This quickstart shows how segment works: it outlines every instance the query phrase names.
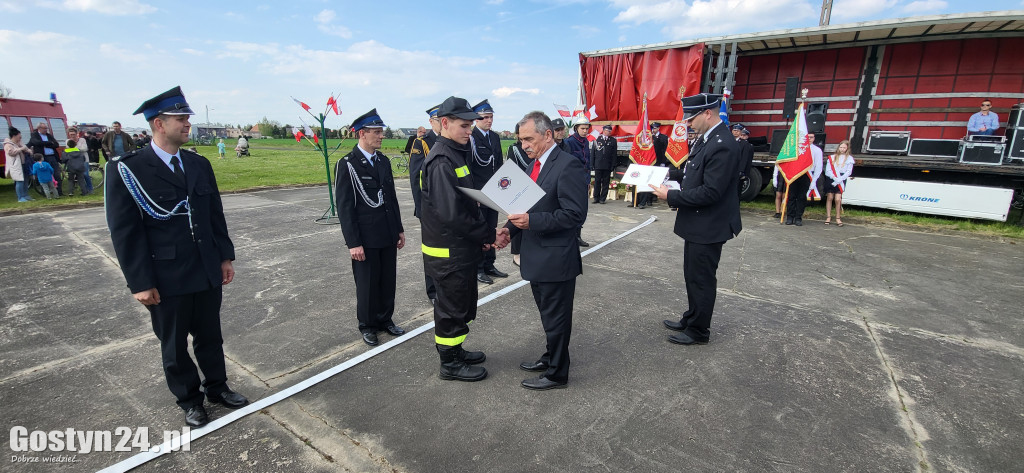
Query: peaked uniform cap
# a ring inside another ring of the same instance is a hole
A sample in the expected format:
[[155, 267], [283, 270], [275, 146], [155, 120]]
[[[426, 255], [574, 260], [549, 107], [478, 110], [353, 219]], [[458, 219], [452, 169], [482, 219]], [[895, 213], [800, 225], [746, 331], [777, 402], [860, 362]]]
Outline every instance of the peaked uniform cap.
[[179, 85], [175, 87], [156, 96], [145, 101], [133, 114], [134, 115], [142, 113], [147, 121], [148, 121], [162, 114], [171, 115], [193, 115], [195, 114], [186, 101]]
[[351, 127], [353, 132], [355, 132], [363, 128], [384, 128], [385, 125], [375, 108], [355, 119]]

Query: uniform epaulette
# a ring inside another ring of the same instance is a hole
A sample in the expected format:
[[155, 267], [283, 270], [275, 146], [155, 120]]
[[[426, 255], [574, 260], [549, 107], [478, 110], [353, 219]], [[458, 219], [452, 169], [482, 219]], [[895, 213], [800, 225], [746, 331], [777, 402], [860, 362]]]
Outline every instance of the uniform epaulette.
[[109, 159], [109, 161], [113, 162], [117, 162], [131, 157], [137, 155], [141, 150], [137, 149], [130, 152], [124, 155], [120, 156], [115, 156]]
[[194, 155], [198, 157], [203, 157], [205, 160], [205, 157], [198, 153], [184, 148], [181, 148], [180, 151], [182, 153], [188, 153]]

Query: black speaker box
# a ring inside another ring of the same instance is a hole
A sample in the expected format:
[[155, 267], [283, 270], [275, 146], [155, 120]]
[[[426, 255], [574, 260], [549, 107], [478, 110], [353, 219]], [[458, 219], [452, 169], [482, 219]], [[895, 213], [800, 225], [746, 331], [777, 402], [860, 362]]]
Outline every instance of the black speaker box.
[[779, 152], [784, 143], [790, 129], [776, 129], [772, 131], [772, 140], [771, 138], [769, 153], [772, 155], [778, 155]]
[[1009, 115], [1006, 126], [1008, 132], [1010, 128], [1024, 127], [1024, 115], [1021, 114], [1021, 108], [1024, 107], [1024, 103], [1020, 104], [1012, 105]]
[[875, 131], [869, 133], [866, 149], [867, 152], [873, 154], [889, 154], [906, 155], [909, 149], [912, 134], [908, 131]]
[[783, 116], [788, 120], [794, 118], [797, 107], [796, 102], [799, 91], [799, 87], [800, 77], [788, 77], [786, 80], [785, 96], [783, 104]]
[[962, 163], [975, 164], [986, 164], [997, 165], [1002, 164], [1002, 161], [1005, 145], [1001, 143], [983, 143], [963, 142], [960, 147], [959, 161]]
[[770, 151], [770, 148], [767, 136], [763, 136], [753, 137], [753, 136], [748, 139], [748, 142], [752, 145], [754, 152], [766, 152]]
[[1013, 160], [1024, 160], [1024, 128], [1007, 128], [1007, 138], [1005, 155], [1006, 159]]
[[946, 157], [957, 158], [961, 140], [951, 139], [912, 139], [910, 144], [909, 153], [910, 156], [937, 157]]
[[808, 103], [807, 106], [806, 121], [807, 119], [808, 132], [813, 133], [819, 133], [824, 131], [828, 106], [828, 103], [820, 102]]

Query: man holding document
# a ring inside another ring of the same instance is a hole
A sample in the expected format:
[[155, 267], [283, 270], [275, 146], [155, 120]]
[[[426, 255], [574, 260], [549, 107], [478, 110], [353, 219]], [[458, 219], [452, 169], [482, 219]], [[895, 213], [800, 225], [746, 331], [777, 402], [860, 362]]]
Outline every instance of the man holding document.
[[440, 105], [437, 115], [440, 119], [441, 135], [431, 148], [423, 166], [421, 186], [421, 210], [422, 246], [425, 272], [436, 282], [437, 298], [434, 308], [435, 342], [440, 358], [440, 378], [444, 380], [477, 381], [487, 377], [486, 369], [477, 365], [486, 360], [485, 353], [463, 350], [462, 345], [469, 331], [468, 324], [476, 318], [478, 296], [477, 269], [484, 256], [484, 252], [492, 247], [503, 248], [508, 242], [508, 230], [499, 230], [487, 224], [476, 201], [460, 191], [459, 187], [472, 189], [474, 185], [468, 165], [472, 153], [469, 144], [473, 121], [481, 117], [470, 108], [465, 98], [449, 97]]
[[528, 113], [518, 124], [523, 148], [534, 162], [530, 170], [530, 177], [545, 193], [528, 211], [509, 215], [509, 221], [505, 226], [512, 236], [522, 234], [520, 271], [523, 279], [530, 281], [532, 291], [539, 310], [546, 337], [546, 350], [539, 360], [520, 364], [521, 369], [543, 373], [538, 377], [525, 380], [521, 384], [528, 389], [542, 390], [565, 387], [568, 381], [569, 357], [568, 347], [570, 338], [576, 278], [583, 272], [576, 230], [583, 221], [586, 211], [587, 185], [580, 177], [583, 173], [583, 165], [578, 159], [555, 146], [551, 120], [540, 111]]
[[683, 345], [706, 344], [709, 340], [709, 329], [715, 302], [717, 281], [716, 274], [724, 243], [741, 231], [737, 177], [741, 164], [738, 144], [718, 116], [722, 95], [699, 94], [682, 99], [684, 119], [699, 135], [682, 170], [669, 172], [669, 177], [674, 180], [681, 176], [681, 190], [671, 190], [666, 186], [649, 185], [661, 199], [666, 199], [669, 206], [678, 208], [674, 232], [685, 240], [683, 270], [688, 302], [688, 308], [679, 321], [666, 320], [662, 323], [668, 328], [681, 333], [669, 337], [670, 342]]

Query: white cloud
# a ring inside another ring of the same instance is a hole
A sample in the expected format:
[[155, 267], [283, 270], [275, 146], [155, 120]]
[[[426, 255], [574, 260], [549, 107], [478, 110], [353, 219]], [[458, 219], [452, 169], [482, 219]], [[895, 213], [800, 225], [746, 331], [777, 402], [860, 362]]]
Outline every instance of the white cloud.
[[9, 1], [5, 0], [0, 2], [0, 11], [13, 12], [15, 13], [24, 11], [25, 7], [22, 2], [14, 1]]
[[[769, 30], [794, 25], [811, 26], [803, 23], [817, 18], [820, 10], [809, 0], [695, 0], [691, 3], [681, 0], [611, 0], [612, 7], [619, 10], [614, 22], [637, 25], [647, 23], [663, 24], [662, 32], [673, 39], [695, 39], [701, 37]], [[880, 0], [863, 0], [870, 3]]]
[[946, 9], [948, 6], [948, 2], [941, 0], [918, 0], [910, 3], [903, 7], [903, 11], [912, 14], [917, 14], [936, 11]]
[[352, 33], [351, 30], [343, 26], [335, 24], [336, 14], [333, 10], [324, 9], [315, 16], [314, 20], [318, 25], [318, 29], [322, 32], [329, 35], [338, 36], [347, 39], [352, 37]]
[[512, 95], [518, 93], [523, 93], [533, 95], [538, 95], [541, 91], [537, 88], [526, 89], [515, 87], [501, 87], [490, 91], [494, 96], [504, 98]]
[[157, 11], [156, 7], [147, 4], [141, 3], [137, 0], [64, 0], [61, 4], [61, 8], [75, 11], [90, 12], [95, 12], [110, 15], [116, 15], [120, 16], [149, 14]]
[[845, 21], [860, 21], [872, 16], [888, 11], [896, 7], [899, 1], [895, 0], [835, 0], [832, 9], [831, 17]]

